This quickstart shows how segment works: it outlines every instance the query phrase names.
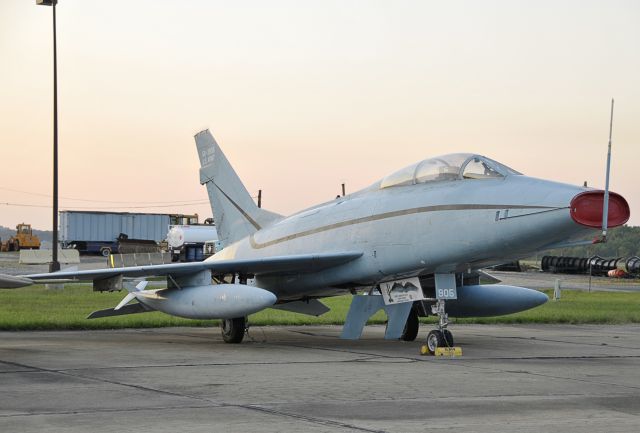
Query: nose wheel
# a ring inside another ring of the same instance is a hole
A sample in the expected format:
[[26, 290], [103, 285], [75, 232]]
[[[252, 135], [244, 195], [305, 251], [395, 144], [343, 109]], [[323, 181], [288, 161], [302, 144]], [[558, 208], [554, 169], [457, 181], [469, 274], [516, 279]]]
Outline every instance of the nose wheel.
[[435, 354], [437, 348], [444, 347], [453, 347], [454, 343], [453, 336], [449, 330], [445, 329], [446, 330], [434, 330], [430, 331], [427, 337], [426, 341], [426, 345], [428, 349], [429, 354]]
[[443, 334], [447, 347], [453, 347], [454, 345], [454, 341], [452, 333], [447, 329], [442, 330]]
[[436, 348], [445, 346], [445, 342], [443, 334], [440, 330], [433, 330], [429, 332], [426, 341], [426, 345], [430, 354], [435, 354]]

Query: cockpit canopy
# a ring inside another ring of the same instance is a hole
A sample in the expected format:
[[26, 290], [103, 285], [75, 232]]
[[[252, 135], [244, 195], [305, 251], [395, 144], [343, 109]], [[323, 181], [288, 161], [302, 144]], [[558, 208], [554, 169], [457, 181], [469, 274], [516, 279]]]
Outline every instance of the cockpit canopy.
[[427, 159], [406, 167], [391, 174], [382, 179], [379, 185], [380, 189], [394, 186], [407, 185], [450, 180], [502, 178], [511, 175], [521, 175], [521, 173], [495, 161], [480, 155], [465, 153], [454, 153]]

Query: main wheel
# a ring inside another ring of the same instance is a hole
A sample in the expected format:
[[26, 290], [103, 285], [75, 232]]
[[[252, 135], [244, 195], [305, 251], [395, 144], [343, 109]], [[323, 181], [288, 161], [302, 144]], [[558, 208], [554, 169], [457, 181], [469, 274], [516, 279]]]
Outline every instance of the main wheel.
[[438, 330], [430, 331], [427, 337], [426, 345], [430, 354], [433, 355], [438, 347], [445, 347], [446, 343], [442, 332]]
[[227, 319], [223, 319], [221, 323], [221, 333], [224, 343], [237, 344], [242, 342], [245, 333], [246, 325], [246, 317], [241, 317], [239, 318]]
[[404, 341], [414, 341], [418, 335], [419, 327], [419, 320], [417, 312], [414, 307], [410, 311], [409, 315], [400, 339]]

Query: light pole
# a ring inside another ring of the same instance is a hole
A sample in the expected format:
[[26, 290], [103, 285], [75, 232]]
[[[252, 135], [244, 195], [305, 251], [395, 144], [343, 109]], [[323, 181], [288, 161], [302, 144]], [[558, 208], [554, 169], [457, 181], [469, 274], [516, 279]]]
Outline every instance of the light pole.
[[58, 261], [58, 138], [57, 105], [57, 57], [56, 34], [56, 6], [57, 0], [36, 0], [36, 5], [52, 6], [53, 12], [53, 218], [52, 261], [49, 267], [50, 272], [60, 271], [60, 264]]

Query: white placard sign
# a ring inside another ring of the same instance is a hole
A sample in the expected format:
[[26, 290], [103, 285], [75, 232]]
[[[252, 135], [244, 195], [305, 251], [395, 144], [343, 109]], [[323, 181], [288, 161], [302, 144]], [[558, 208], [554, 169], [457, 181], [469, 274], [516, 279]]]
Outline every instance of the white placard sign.
[[457, 291], [455, 274], [435, 274], [435, 279], [436, 299], [457, 299]]
[[418, 278], [414, 277], [415, 278], [404, 279], [379, 284], [385, 305], [395, 304], [416, 301], [425, 299], [420, 283]]

